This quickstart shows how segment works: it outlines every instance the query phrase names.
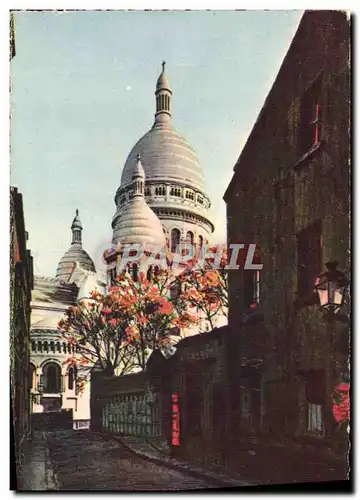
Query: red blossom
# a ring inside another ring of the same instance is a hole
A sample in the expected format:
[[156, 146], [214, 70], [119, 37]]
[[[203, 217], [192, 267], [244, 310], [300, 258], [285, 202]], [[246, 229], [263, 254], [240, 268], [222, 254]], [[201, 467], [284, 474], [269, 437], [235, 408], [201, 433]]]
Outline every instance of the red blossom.
[[332, 411], [334, 418], [338, 423], [347, 422], [350, 420], [350, 408], [349, 387], [349, 383], [342, 383], [335, 387]]
[[111, 313], [112, 311], [110, 308], [106, 307], [105, 309], [104, 307], [101, 311], [101, 313], [106, 315]]

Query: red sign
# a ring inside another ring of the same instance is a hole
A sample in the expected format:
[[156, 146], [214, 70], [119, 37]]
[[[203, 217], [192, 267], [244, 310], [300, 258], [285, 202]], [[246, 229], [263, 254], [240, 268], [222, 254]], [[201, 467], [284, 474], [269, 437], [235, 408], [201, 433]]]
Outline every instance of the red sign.
[[175, 446], [179, 446], [180, 442], [179, 443], [180, 433], [180, 423], [179, 406], [178, 395], [176, 394], [172, 394], [172, 445]]

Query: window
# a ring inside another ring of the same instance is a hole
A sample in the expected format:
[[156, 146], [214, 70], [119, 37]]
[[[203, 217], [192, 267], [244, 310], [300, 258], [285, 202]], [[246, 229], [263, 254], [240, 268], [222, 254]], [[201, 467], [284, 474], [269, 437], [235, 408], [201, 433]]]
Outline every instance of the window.
[[31, 363], [30, 362], [29, 371], [29, 378], [28, 382], [30, 391], [31, 389], [35, 390], [36, 388], [36, 370], [35, 366]]
[[198, 203], [203, 204], [204, 201], [202, 196], [198, 196], [197, 199]]
[[165, 196], [166, 194], [166, 188], [164, 186], [160, 186], [155, 188], [155, 194], [159, 196]]
[[138, 266], [135, 262], [133, 265], [132, 263], [132, 277], [133, 281], [137, 281], [138, 279]]
[[318, 404], [308, 403], [308, 420], [307, 431], [311, 433], [323, 434], [324, 430], [323, 417], [323, 406]]
[[37, 342], [33, 341], [31, 343], [31, 350], [34, 352], [36, 352], [36, 343]]
[[147, 280], [149, 281], [153, 280], [152, 279], [153, 274], [152, 267], [151, 265], [148, 269], [147, 274]]
[[171, 252], [176, 252], [176, 250], [180, 243], [180, 230], [179, 230], [175, 228], [171, 230]]
[[315, 277], [321, 272], [322, 252], [321, 221], [317, 221], [298, 233], [297, 238], [297, 268], [298, 290], [298, 296], [301, 297], [306, 298], [313, 292]]
[[57, 342], [56, 347], [57, 352], [60, 353], [61, 353], [61, 347], [60, 342]]
[[48, 353], [49, 349], [48, 348], [48, 343], [46, 340], [44, 343], [44, 352]]
[[324, 370], [310, 370], [305, 373], [305, 394], [307, 405], [307, 431], [312, 433], [323, 434], [324, 430], [323, 413], [323, 406], [326, 398], [325, 375]]
[[181, 197], [182, 196], [181, 191], [181, 189], [179, 188], [173, 188], [175, 187], [171, 188], [170, 193], [171, 196]]
[[51, 341], [50, 344], [50, 351], [53, 353], [55, 353], [55, 345], [54, 341]]
[[145, 196], [150, 196], [150, 187], [145, 187], [145, 194], [144, 192]]
[[172, 300], [174, 300], [180, 297], [181, 291], [181, 283], [177, 281], [174, 284], [170, 289], [170, 296]]
[[313, 146], [319, 142], [321, 137], [321, 108], [320, 104], [321, 86], [321, 75], [315, 81], [305, 92], [302, 97], [300, 105], [300, 115], [299, 136], [298, 140], [299, 148], [299, 153], [301, 156], [308, 152], [311, 148]]
[[59, 393], [61, 390], [61, 373], [60, 366], [55, 363], [51, 362], [45, 365], [43, 369], [44, 381], [44, 393]]
[[194, 236], [192, 232], [190, 231], [188, 231], [186, 235], [186, 243], [189, 245], [193, 245], [194, 243]]
[[42, 342], [40, 341], [38, 341], [37, 346], [38, 352], [42, 353], [40, 352], [42, 352]]
[[110, 283], [110, 285], [113, 285], [116, 280], [116, 267], [112, 267], [114, 268], [110, 269], [109, 274], [108, 272]]
[[70, 390], [74, 390], [76, 379], [76, 370], [74, 367], [70, 367], [68, 371], [68, 389]]
[[244, 305], [245, 309], [255, 309], [260, 303], [260, 271], [258, 270], [250, 271], [252, 270], [244, 270], [244, 284], [243, 288], [244, 292]]

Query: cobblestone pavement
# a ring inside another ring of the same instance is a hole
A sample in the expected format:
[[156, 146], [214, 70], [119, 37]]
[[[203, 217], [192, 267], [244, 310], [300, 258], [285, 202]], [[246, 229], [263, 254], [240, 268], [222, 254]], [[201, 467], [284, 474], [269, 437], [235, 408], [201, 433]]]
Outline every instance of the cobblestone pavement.
[[217, 487], [212, 484], [182, 473], [137, 457], [118, 442], [106, 439], [99, 435], [93, 434], [88, 431], [58, 431], [44, 434], [49, 445], [51, 460], [54, 467], [59, 490], [116, 491], [164, 491], [205, 489]]

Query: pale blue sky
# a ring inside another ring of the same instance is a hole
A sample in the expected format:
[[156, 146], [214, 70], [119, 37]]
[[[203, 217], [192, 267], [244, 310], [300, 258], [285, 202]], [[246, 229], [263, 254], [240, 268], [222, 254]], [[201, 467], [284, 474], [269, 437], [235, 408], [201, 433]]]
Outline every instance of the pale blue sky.
[[152, 126], [155, 109], [154, 91], [162, 60], [167, 60], [167, 72], [173, 91], [173, 124], [196, 151], [204, 170], [207, 190], [212, 200], [211, 214], [216, 226], [214, 241], [225, 242], [226, 224], [223, 194], [231, 178], [233, 168], [275, 78], [301, 18], [302, 11], [245, 11], [156, 12], [86, 11], [65, 13], [47, 12], [19, 12], [15, 14], [16, 40], [16, 56], [11, 63], [12, 78], [11, 181], [23, 193], [26, 224], [29, 235], [28, 247], [32, 249], [36, 274], [54, 277], [57, 263], [71, 243], [70, 225], [77, 207], [84, 227], [83, 244], [98, 266], [100, 253], [111, 241], [111, 220], [115, 210], [114, 198], [126, 157], [137, 140]]

